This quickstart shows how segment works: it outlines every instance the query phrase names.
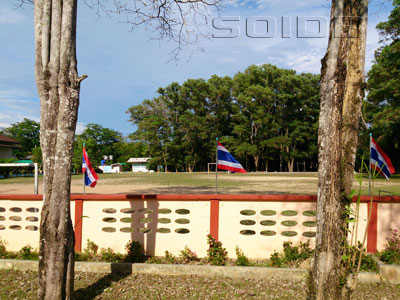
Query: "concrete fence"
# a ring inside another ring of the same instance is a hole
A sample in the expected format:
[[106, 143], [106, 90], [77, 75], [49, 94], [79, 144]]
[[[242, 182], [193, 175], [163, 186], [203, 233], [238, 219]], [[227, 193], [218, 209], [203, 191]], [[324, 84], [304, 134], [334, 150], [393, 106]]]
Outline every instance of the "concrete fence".
[[[87, 245], [87, 239], [91, 240], [102, 248], [111, 248], [115, 251], [124, 253], [126, 244], [131, 240], [139, 241], [144, 247], [147, 254], [163, 256], [166, 250], [176, 255], [187, 246], [201, 257], [206, 256], [207, 246], [206, 237], [209, 233], [222, 242], [230, 257], [235, 257], [235, 249], [237, 245], [249, 258], [267, 258], [275, 251], [281, 251], [283, 242], [291, 240], [294, 244], [309, 241], [313, 247], [316, 234], [316, 196], [300, 195], [149, 195], [116, 194], [112, 195], [71, 195], [71, 216], [75, 229], [75, 251], [82, 251]], [[39, 242], [39, 230], [42, 195], [4, 195], [0, 196], [0, 238], [7, 242], [7, 250], [16, 251], [28, 244], [37, 249]], [[370, 226], [368, 230], [367, 245], [368, 252], [375, 252], [385, 247], [386, 239], [390, 234], [389, 229], [400, 229], [400, 196], [376, 196], [373, 200]], [[358, 239], [362, 241], [370, 206], [368, 197], [361, 197], [360, 219]]]

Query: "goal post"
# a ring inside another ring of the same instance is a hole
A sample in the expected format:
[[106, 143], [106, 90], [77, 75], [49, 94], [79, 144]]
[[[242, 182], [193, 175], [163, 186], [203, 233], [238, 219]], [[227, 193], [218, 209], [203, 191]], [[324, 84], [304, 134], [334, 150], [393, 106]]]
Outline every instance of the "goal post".
[[38, 194], [38, 163], [0, 163], [0, 167], [34, 167], [34, 194]]

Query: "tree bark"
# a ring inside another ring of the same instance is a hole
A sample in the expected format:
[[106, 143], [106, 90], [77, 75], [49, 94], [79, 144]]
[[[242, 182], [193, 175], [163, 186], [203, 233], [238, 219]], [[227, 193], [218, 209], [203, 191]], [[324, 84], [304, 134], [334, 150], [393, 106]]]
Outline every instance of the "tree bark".
[[73, 148], [79, 102], [80, 83], [86, 76], [78, 78], [76, 55], [76, 34], [77, 0], [34, 0], [35, 45], [36, 49], [35, 67], [36, 83], [41, 105], [40, 136], [43, 159], [44, 180], [43, 185], [43, 206], [41, 214], [40, 235], [39, 284], [38, 295], [40, 299], [73, 299], [74, 261], [74, 236], [72, 223], [70, 215], [70, 188]]
[[319, 173], [317, 215], [317, 228], [316, 247], [312, 272], [311, 299], [338, 299], [347, 298], [351, 294], [343, 294], [339, 279], [344, 279], [341, 268], [341, 258], [346, 237], [345, 230], [345, 217], [344, 208], [349, 202], [347, 196], [351, 189], [353, 176], [359, 118], [363, 96], [364, 68], [368, 0], [332, 0], [329, 42], [327, 52], [322, 61], [321, 78], [321, 106], [319, 122]]

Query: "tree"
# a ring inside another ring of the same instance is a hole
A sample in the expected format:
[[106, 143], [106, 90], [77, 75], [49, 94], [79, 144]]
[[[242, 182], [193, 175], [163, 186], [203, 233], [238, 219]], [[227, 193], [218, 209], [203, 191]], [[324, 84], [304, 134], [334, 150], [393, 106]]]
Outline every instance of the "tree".
[[312, 275], [312, 285], [311, 296], [315, 299], [337, 299], [348, 297], [357, 280], [355, 276], [347, 278], [345, 286], [341, 288], [340, 281], [343, 275], [341, 264], [342, 251], [346, 240], [345, 208], [350, 202], [349, 198], [354, 168], [358, 129], [362, 101], [364, 96], [364, 77], [365, 51], [368, 9], [368, 0], [333, 0], [331, 9], [330, 30], [328, 48], [322, 61], [321, 78], [321, 104], [318, 141], [319, 147], [319, 171], [317, 214], [317, 230], [316, 245]]
[[377, 28], [382, 38], [381, 42], [384, 45], [375, 52], [375, 62], [368, 74], [367, 88], [368, 92], [366, 109], [366, 121], [373, 124], [371, 130], [376, 138], [379, 139], [379, 144], [388, 149], [387, 153], [392, 160], [397, 170], [400, 166], [400, 160], [397, 154], [400, 149], [400, 138], [398, 133], [400, 130], [400, 0], [393, 0], [394, 7], [387, 21], [378, 24]]
[[[43, 206], [41, 214], [40, 234], [39, 293], [39, 299], [73, 299], [74, 263], [74, 239], [73, 230], [70, 214], [70, 188], [73, 148], [79, 102], [80, 83], [88, 76], [79, 76], [77, 71], [76, 42], [77, 0], [20, 0], [20, 2], [33, 2], [34, 10], [35, 43], [36, 53], [35, 66], [36, 82], [41, 105], [40, 138], [42, 150], [44, 176], [43, 185]], [[160, 37], [178, 41], [177, 54], [182, 46], [189, 43], [190, 31], [183, 30], [188, 21], [196, 12], [205, 17], [208, 6], [218, 6], [220, 1], [216, 0], [209, 1], [195, 0], [186, 2], [170, 0], [159, 2], [148, 0], [137, 0], [132, 7], [126, 3], [115, 1], [116, 8], [110, 9], [134, 18], [129, 20], [132, 25], [146, 24], [155, 26], [156, 32], [160, 32]], [[87, 2], [99, 11], [107, 6], [107, 1], [100, 1]]]
[[33, 149], [40, 146], [40, 124], [32, 120], [24, 118], [24, 120], [13, 124], [9, 127], [1, 131], [2, 134], [9, 136], [17, 140], [21, 143], [21, 148], [16, 148], [15, 153], [18, 158], [24, 158], [30, 154], [31, 154]]

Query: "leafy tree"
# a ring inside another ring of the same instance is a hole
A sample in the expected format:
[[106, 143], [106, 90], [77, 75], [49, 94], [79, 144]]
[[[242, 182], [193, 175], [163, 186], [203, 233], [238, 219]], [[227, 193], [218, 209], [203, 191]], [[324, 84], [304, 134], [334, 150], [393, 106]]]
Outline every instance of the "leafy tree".
[[[40, 137], [42, 150], [44, 175], [43, 186], [43, 208], [41, 214], [39, 276], [39, 299], [72, 299], [74, 288], [74, 239], [72, 222], [70, 216], [70, 184], [73, 152], [81, 83], [88, 75], [78, 76], [76, 48], [77, 0], [18, 0], [22, 3], [29, 2], [34, 5], [35, 46], [35, 71], [37, 86], [41, 107]], [[206, 20], [208, 6], [218, 7], [221, 0], [202, 1], [204, 0], [182, 1], [167, 0], [162, 2], [147, 0], [133, 1], [132, 5], [127, 1], [113, 1], [100, 0], [87, 2], [95, 11], [108, 13], [115, 12], [126, 16], [127, 22], [134, 26], [143, 24], [154, 28], [159, 38], [165, 38], [177, 42], [177, 47], [172, 54], [175, 58], [182, 47], [197, 42], [198, 33], [193, 41], [190, 34], [198, 30], [183, 30], [190, 24], [189, 19], [194, 20], [194, 26], [199, 25], [198, 19]]]
[[[332, 0], [329, 41], [326, 54], [322, 60], [321, 79], [321, 103], [318, 139], [319, 151], [318, 170], [319, 174], [317, 212], [317, 234], [313, 268], [311, 274], [311, 299], [349, 299], [357, 281], [357, 274], [348, 274], [341, 267], [343, 250], [346, 246], [346, 228], [345, 217], [353, 179], [356, 148], [357, 148], [358, 130], [362, 102], [364, 97], [364, 76], [365, 54], [368, 10], [368, 0], [355, 1], [351, 0]], [[341, 280], [346, 282], [341, 286]]]
[[[366, 110], [366, 121], [373, 124], [371, 130], [392, 160], [396, 169], [400, 168], [400, 159], [398, 155], [400, 148], [400, 137], [398, 133], [400, 130], [400, 0], [393, 0], [394, 7], [387, 20], [378, 24], [377, 28], [382, 38], [381, 43], [384, 45], [375, 52], [375, 62], [368, 74], [367, 88], [368, 90]], [[368, 139], [366, 139], [366, 147], [368, 147]]]
[[3, 134], [13, 138], [21, 143], [21, 148], [16, 148], [15, 153], [18, 158], [24, 158], [30, 154], [32, 154], [32, 150], [36, 147], [40, 147], [40, 135], [39, 133], [40, 129], [40, 125], [38, 122], [28, 119], [24, 118], [24, 120], [13, 124], [9, 127], [1, 131], [1, 134]]

